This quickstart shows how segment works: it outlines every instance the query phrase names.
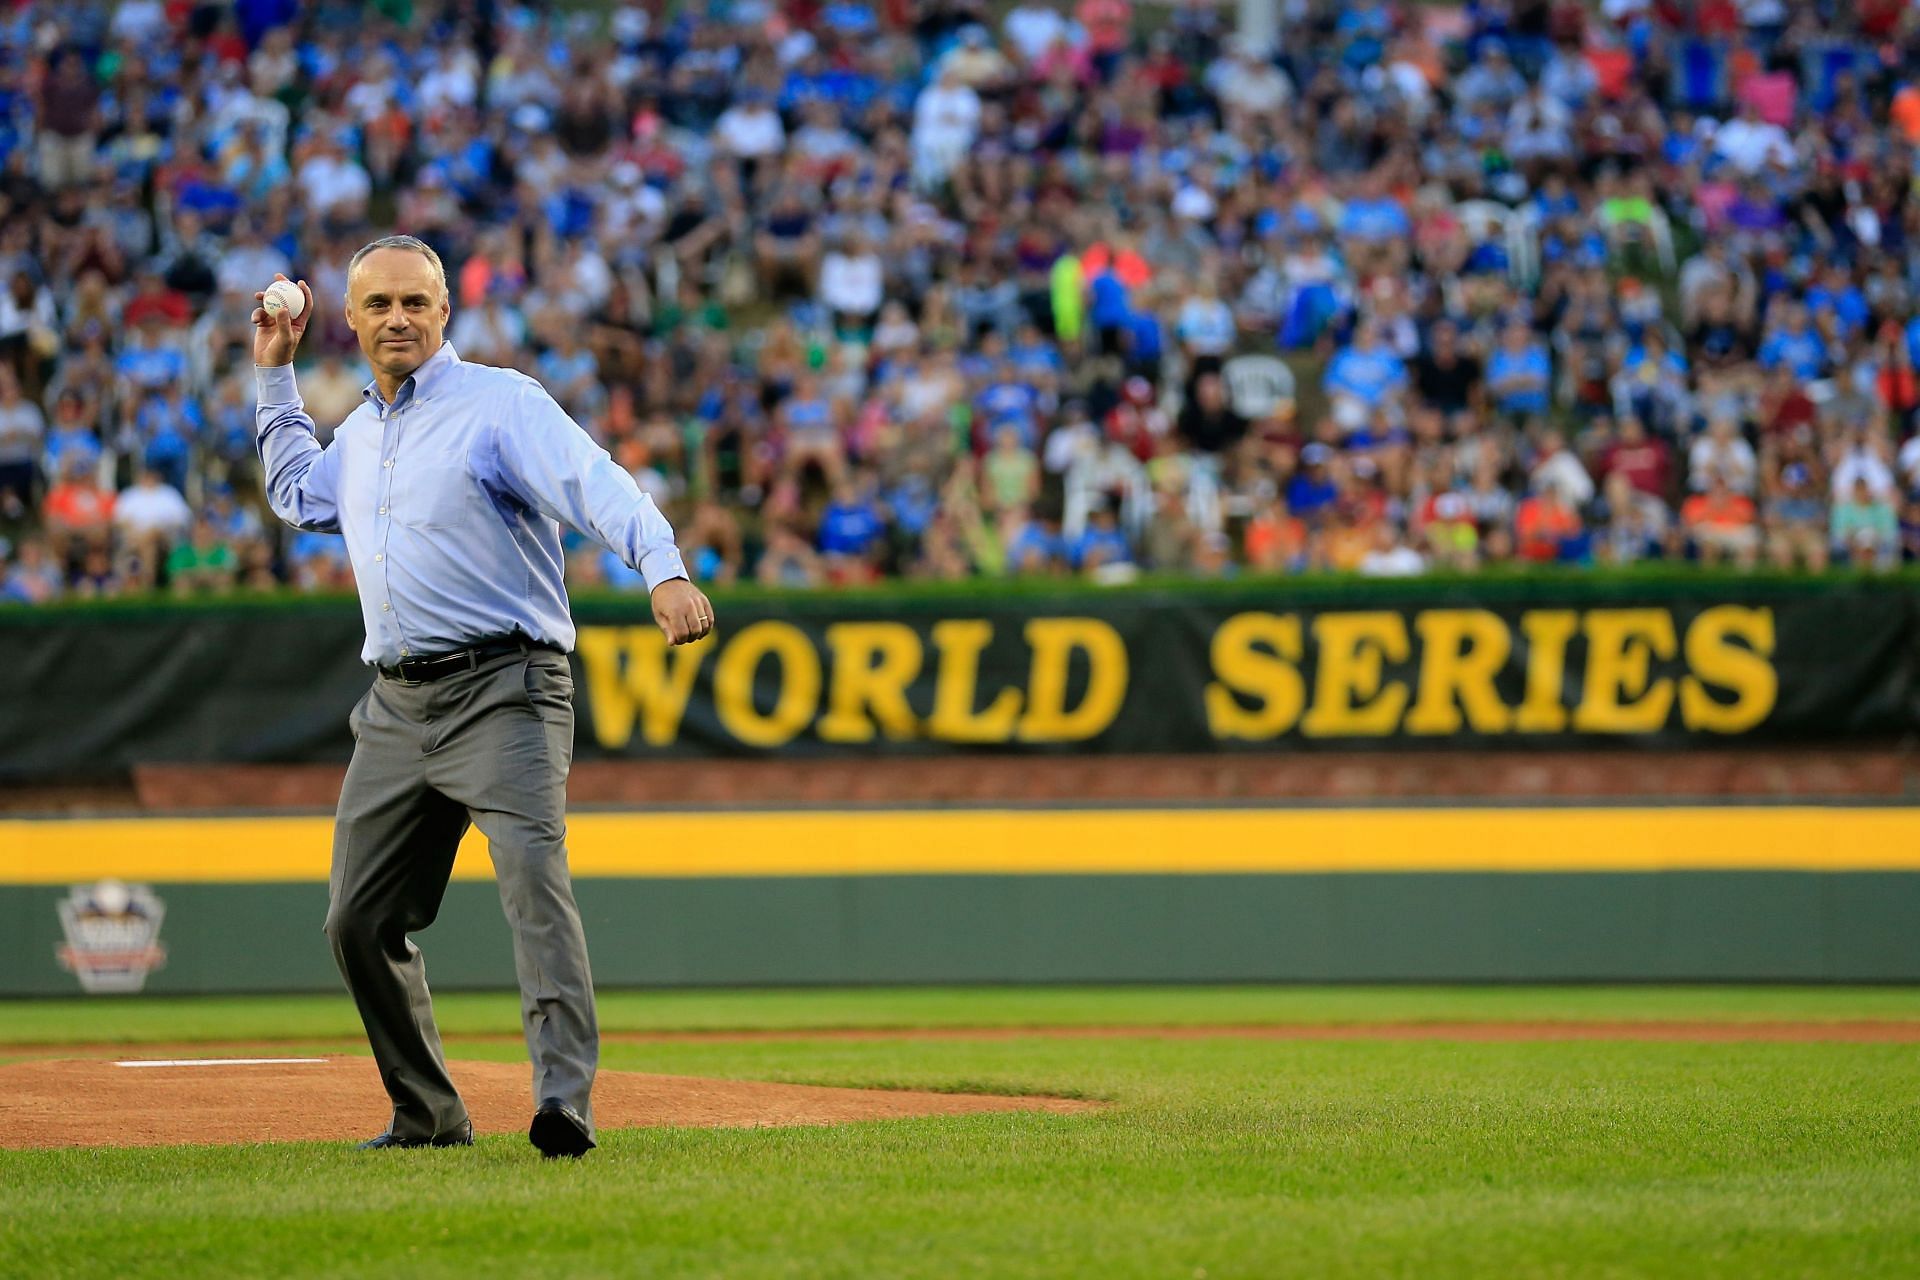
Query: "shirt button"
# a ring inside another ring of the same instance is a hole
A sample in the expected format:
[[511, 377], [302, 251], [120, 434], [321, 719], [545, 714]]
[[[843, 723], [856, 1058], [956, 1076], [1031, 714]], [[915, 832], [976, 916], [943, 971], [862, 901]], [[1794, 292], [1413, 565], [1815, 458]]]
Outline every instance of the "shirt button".
[[378, 514], [383, 515], [387, 513], [388, 507], [383, 506], [378, 509]]
[[394, 464], [394, 460], [390, 458], [383, 462], [383, 466], [390, 469]]
[[384, 558], [383, 554], [377, 554], [374, 558], [376, 562], [382, 562]]
[[383, 603], [382, 608], [383, 612], [387, 612], [390, 611], [391, 607], [390, 603]]

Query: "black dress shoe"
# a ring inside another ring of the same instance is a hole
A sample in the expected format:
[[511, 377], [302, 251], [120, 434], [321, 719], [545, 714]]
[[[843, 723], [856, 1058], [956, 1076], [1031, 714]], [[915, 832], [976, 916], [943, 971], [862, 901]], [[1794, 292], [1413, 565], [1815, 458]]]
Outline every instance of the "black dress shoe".
[[391, 1149], [410, 1149], [432, 1147], [473, 1146], [473, 1135], [471, 1123], [466, 1121], [457, 1129], [428, 1138], [413, 1138], [403, 1137], [388, 1131], [358, 1145], [357, 1149], [363, 1151]]
[[578, 1158], [597, 1145], [590, 1136], [586, 1121], [573, 1109], [555, 1098], [543, 1101], [532, 1120], [529, 1131], [530, 1142], [548, 1159], [565, 1157]]

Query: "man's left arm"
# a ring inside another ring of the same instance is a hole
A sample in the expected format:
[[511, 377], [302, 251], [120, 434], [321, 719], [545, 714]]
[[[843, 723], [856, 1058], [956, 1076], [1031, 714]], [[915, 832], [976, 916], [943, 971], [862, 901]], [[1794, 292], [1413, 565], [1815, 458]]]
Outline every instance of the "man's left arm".
[[707, 598], [690, 582], [669, 523], [651, 498], [538, 384], [527, 383], [512, 394], [512, 409], [495, 428], [495, 453], [503, 481], [531, 508], [596, 539], [643, 575], [651, 595], [654, 617], [672, 645], [702, 639], [712, 629], [714, 610]]

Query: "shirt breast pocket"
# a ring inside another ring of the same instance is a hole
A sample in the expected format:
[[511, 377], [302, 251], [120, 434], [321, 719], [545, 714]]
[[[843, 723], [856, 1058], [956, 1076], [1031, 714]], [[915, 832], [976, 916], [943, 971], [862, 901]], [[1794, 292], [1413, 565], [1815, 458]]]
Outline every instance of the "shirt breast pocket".
[[470, 467], [466, 447], [453, 448], [427, 448], [401, 452], [393, 483], [393, 519], [404, 526], [423, 529], [451, 529], [466, 523], [481, 495]]

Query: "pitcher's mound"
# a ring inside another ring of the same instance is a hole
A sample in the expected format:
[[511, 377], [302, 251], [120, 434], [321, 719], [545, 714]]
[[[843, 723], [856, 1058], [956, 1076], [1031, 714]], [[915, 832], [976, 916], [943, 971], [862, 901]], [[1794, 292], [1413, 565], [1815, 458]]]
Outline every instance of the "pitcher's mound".
[[[0, 1064], [0, 1148], [206, 1144], [364, 1139], [382, 1130], [391, 1110], [370, 1057], [58, 1060]], [[641, 1126], [759, 1127], [842, 1123], [867, 1120], [1028, 1110], [1070, 1114], [1093, 1105], [1063, 1098], [841, 1088], [604, 1071], [597, 1078], [593, 1101], [601, 1130]], [[524, 1132], [533, 1110], [527, 1065], [457, 1060], [449, 1065], [479, 1134]]]

